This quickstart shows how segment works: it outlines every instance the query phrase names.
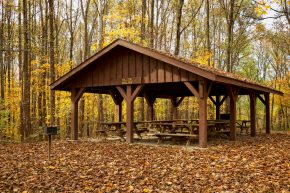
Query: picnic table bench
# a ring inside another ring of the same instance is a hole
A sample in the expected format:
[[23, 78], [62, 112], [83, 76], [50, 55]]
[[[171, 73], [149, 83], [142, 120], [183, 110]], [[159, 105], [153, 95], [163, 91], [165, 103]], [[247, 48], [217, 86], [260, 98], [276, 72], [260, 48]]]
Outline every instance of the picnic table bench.
[[241, 135], [245, 129], [247, 135], [248, 133], [249, 135], [249, 131], [250, 125], [248, 125], [252, 122], [249, 120], [237, 120], [236, 122], [239, 127], [240, 127]]
[[[124, 137], [126, 133], [126, 122], [102, 122], [101, 125], [101, 129], [97, 130], [98, 136], [99, 137], [106, 137], [108, 136], [108, 132], [112, 132], [116, 134], [117, 136], [121, 138], [122, 141], [125, 141], [125, 139]], [[142, 135], [141, 134], [148, 131], [147, 127], [144, 127], [136, 126], [141, 123], [139, 122], [134, 122], [134, 125], [133, 132], [136, 133], [139, 138], [142, 139]]]
[[164, 138], [169, 137], [173, 138], [175, 140], [177, 138], [185, 138], [187, 139], [186, 146], [190, 145], [191, 140], [195, 139], [199, 136], [195, 134], [179, 133], [157, 133], [154, 135], [158, 137], [158, 141], [157, 144], [161, 143], [162, 142]]

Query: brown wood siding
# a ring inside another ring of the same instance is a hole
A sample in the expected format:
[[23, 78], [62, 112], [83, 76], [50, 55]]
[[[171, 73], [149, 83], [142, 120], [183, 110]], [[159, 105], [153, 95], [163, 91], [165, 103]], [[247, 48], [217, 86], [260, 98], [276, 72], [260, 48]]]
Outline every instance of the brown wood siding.
[[161, 61], [157, 61], [158, 65], [157, 64], [158, 79], [159, 84], [160, 83], [165, 82], [165, 70], [164, 63]]
[[149, 60], [150, 61], [148, 56], [144, 55], [143, 56], [143, 61], [142, 59], [143, 63], [143, 83], [151, 82], [150, 81], [150, 72], [149, 74], [150, 70], [150, 64]]
[[114, 85], [129, 84], [133, 81], [133, 84], [147, 83], [155, 83], [188, 81], [192, 81], [197, 80], [197, 75], [191, 73], [163, 62], [147, 56], [121, 47], [116, 48], [100, 58], [100, 59], [88, 68], [83, 69], [82, 73], [81, 73], [71, 82], [78, 87], [88, 87], [101, 86]]
[[130, 50], [128, 54], [129, 56], [129, 66], [128, 64], [129, 70], [129, 76], [127, 77], [136, 77], [135, 71], [136, 69], [136, 63], [135, 56], [135, 52]]
[[143, 59], [141, 54], [137, 53], [136, 54], [136, 77], [142, 77], [143, 75]]
[[150, 83], [157, 83], [157, 60], [153, 58], [150, 57]]
[[168, 82], [172, 82], [173, 78], [172, 67], [172, 65], [166, 64], [165, 65], [165, 81]]
[[173, 67], [173, 82], [178, 82], [181, 80], [180, 76], [181, 78], [180, 73], [180, 69], [176, 67]]
[[117, 75], [116, 79], [118, 80], [122, 79], [123, 75], [122, 77], [123, 72], [123, 68], [122, 55], [120, 52], [120, 50], [117, 50], [116, 55], [117, 60], [116, 63], [117, 71]]

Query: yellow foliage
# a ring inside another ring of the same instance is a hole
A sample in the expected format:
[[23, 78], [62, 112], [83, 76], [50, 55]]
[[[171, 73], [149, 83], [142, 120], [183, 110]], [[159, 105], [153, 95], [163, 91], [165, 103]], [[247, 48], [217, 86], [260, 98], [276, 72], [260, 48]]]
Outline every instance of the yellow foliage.
[[212, 53], [210, 51], [206, 50], [201, 50], [197, 51], [194, 55], [196, 56], [193, 58], [192, 57], [192, 62], [197, 63], [204, 65], [207, 65], [208, 63], [208, 59], [212, 57]]

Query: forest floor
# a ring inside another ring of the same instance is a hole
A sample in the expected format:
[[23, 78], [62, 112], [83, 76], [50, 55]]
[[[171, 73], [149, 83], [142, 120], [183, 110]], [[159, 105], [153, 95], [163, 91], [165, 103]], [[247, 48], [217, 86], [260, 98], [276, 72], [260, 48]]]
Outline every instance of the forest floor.
[[119, 142], [107, 141], [103, 142], [85, 141], [72, 142], [55, 140], [53, 144], [52, 159], [48, 162], [47, 155], [47, 146], [46, 142], [17, 144], [0, 144], [0, 192], [103, 192], [231, 192], [290, 192], [290, 134], [272, 134], [270, 135], [261, 135], [255, 138], [245, 137], [234, 142], [226, 141], [210, 144], [208, 148], [202, 149], [196, 146], [186, 147], [178, 145], [127, 144]]

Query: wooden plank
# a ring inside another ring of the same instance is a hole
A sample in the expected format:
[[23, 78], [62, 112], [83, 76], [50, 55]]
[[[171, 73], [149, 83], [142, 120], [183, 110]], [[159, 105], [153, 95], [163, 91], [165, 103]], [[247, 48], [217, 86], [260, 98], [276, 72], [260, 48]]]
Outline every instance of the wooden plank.
[[188, 72], [189, 78], [188, 76], [188, 81], [196, 81], [197, 79], [197, 75], [190, 72]]
[[141, 54], [140, 53], [136, 53], [136, 77], [142, 77], [143, 75], [143, 59]]
[[150, 83], [157, 83], [158, 78], [157, 75], [158, 77], [157, 70], [157, 60], [151, 57], [150, 58]]
[[98, 86], [99, 84], [99, 73], [98, 75], [99, 67], [99, 63], [98, 62], [93, 66], [95, 66], [92, 71], [93, 71], [92, 80], [93, 84], [92, 82], [92, 86]]
[[189, 82], [184, 82], [185, 85], [195, 97], [200, 98], [199, 91]]
[[144, 55], [143, 58], [143, 75], [144, 83], [150, 83], [150, 64], [149, 57]]
[[122, 57], [122, 53], [120, 49], [119, 49], [115, 52], [117, 52], [116, 59], [117, 60], [116, 63], [117, 66], [116, 67], [117, 70], [116, 79], [121, 80], [123, 76], [123, 67], [122, 65], [123, 61], [122, 63], [123, 58]]
[[135, 52], [130, 50], [128, 53], [129, 62], [128, 66], [129, 70], [129, 75], [127, 76], [131, 77], [135, 77], [136, 75], [136, 65], [135, 56]]
[[251, 93], [250, 96], [250, 112], [251, 128], [251, 136], [254, 137], [256, 136], [256, 98], [257, 98], [255, 93]]
[[130, 42], [122, 41], [120, 41], [120, 44], [128, 48], [152, 57], [162, 61], [166, 63], [168, 63], [174, 66], [179, 67], [183, 69], [188, 71], [193, 72], [200, 75], [201, 76], [211, 80], [215, 80], [216, 76], [216, 75], [211, 72], [208, 71], [190, 64], [185, 63], [173, 57], [167, 56], [165, 55], [140, 46], [135, 44], [131, 44]]
[[188, 81], [189, 77], [188, 79], [189, 74], [188, 76], [188, 71], [186, 71], [182, 69], [181, 70], [181, 81]]
[[[112, 84], [112, 81], [117, 79], [117, 59], [118, 58], [115, 57], [111, 58], [111, 64], [110, 77], [110, 81]], [[114, 52], [112, 53], [116, 55], [118, 53]]]
[[100, 66], [99, 64], [100, 67], [98, 71], [99, 81], [99, 85], [104, 85], [104, 75], [105, 77], [104, 69], [105, 67], [104, 62], [101, 61]]
[[90, 73], [89, 69], [85, 69], [81, 78], [82, 83], [81, 81], [81, 87], [87, 87], [91, 86], [90, 83], [91, 81], [89, 80], [93, 77], [91, 77], [91, 73]]
[[144, 85], [139, 85], [135, 88], [134, 93], [132, 89], [132, 93], [133, 92], [130, 99], [132, 101], [136, 100], [135, 99], [141, 91]]
[[106, 57], [104, 61], [104, 65], [103, 63], [104, 69], [104, 85], [110, 85], [110, 79], [111, 63], [111, 59], [107, 57]]
[[219, 120], [220, 118], [220, 97], [218, 94], [216, 97], [216, 120]]
[[124, 50], [121, 52], [123, 57], [122, 63], [123, 67], [123, 74], [122, 78], [128, 78], [129, 76], [129, 64], [128, 51], [126, 50]]
[[236, 114], [237, 116], [236, 109], [236, 102], [237, 96], [230, 96], [230, 140], [235, 141], [236, 139]]
[[265, 92], [270, 92], [279, 95], [283, 96], [283, 93], [274, 89], [273, 89], [263, 86], [252, 83], [250, 83], [246, 82], [231, 78], [227, 77], [220, 76], [216, 76], [216, 80], [217, 82], [221, 82], [226, 84], [230, 84], [246, 88], [257, 90]]
[[[128, 143], [132, 143], [133, 141], [133, 136], [134, 122], [133, 124], [134, 116], [134, 112], [133, 114], [134, 106], [134, 100], [128, 100], [127, 98], [126, 103], [126, 111], [127, 115], [126, 126], [127, 130], [126, 131], [126, 142]], [[127, 97], [131, 97], [132, 93], [132, 85], [128, 85], [127, 88], [127, 94], [126, 92]]]
[[73, 88], [71, 91], [71, 139], [76, 140], [78, 139], [78, 102], [81, 97], [83, 94], [85, 90], [86, 89], [77, 89]]
[[[199, 81], [199, 118], [199, 145], [204, 148], [207, 147], [207, 129], [208, 125], [207, 120], [207, 92], [206, 90], [207, 86], [206, 81]], [[202, 98], [200, 94], [200, 93], [204, 93], [204, 95]]]
[[127, 100], [127, 96], [125, 90], [120, 86], [116, 86], [117, 89], [122, 97], [126, 100]]
[[269, 93], [265, 93], [267, 94], [264, 94], [265, 100], [265, 108], [266, 118], [265, 116], [266, 120], [266, 134], [270, 134], [270, 123], [271, 125], [270, 120], [271, 120], [270, 117], [270, 102]]
[[265, 105], [266, 104], [265, 99], [264, 99], [259, 95], [257, 95], [258, 99]]
[[173, 78], [172, 67], [172, 65], [165, 63], [165, 82], [172, 82]]
[[180, 69], [176, 67], [173, 67], [173, 82], [180, 82]]
[[157, 70], [158, 76], [157, 74], [158, 78], [158, 83], [162, 83], [165, 82], [165, 70], [164, 63], [162, 61], [158, 61], [157, 64]]

